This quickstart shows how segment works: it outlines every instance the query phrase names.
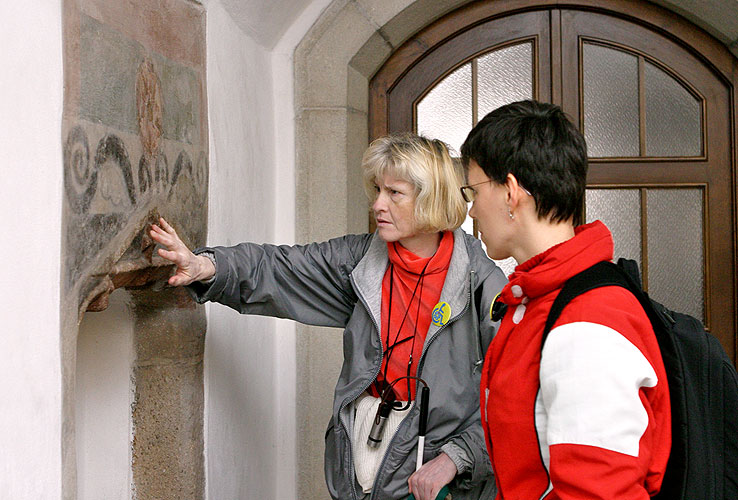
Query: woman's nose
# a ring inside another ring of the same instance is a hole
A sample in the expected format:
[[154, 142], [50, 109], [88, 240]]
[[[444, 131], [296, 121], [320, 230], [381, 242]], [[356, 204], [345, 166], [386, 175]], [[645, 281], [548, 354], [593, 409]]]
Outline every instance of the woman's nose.
[[377, 213], [385, 209], [386, 207], [386, 203], [384, 199], [383, 193], [379, 193], [376, 198], [372, 206], [373, 212]]

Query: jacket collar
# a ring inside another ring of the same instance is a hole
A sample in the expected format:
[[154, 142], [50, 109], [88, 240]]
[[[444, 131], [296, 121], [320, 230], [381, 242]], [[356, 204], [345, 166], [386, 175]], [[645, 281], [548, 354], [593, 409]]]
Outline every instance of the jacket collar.
[[509, 305], [513, 305], [540, 297], [560, 288], [571, 277], [599, 262], [605, 260], [613, 260], [613, 242], [611, 234], [607, 228], [600, 220], [575, 228], [575, 237], [552, 247], [516, 267], [515, 272], [509, 276], [509, 282], [503, 289], [500, 295], [501, 301]]
[[[380, 324], [382, 281], [388, 265], [387, 245], [375, 232], [367, 252], [354, 269], [351, 274], [357, 293], [363, 297], [376, 325]], [[470, 259], [466, 243], [465, 234], [460, 228], [454, 231], [454, 246], [446, 277], [441, 294], [440, 301], [448, 303], [450, 310], [450, 317], [448, 321], [452, 321], [466, 308], [469, 298], [467, 282]], [[442, 326], [432, 322], [426, 338], [430, 338]]]

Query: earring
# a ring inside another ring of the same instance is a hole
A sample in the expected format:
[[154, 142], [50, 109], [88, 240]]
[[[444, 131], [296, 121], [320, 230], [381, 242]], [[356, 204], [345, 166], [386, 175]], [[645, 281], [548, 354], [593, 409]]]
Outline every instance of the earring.
[[514, 220], [514, 215], [510, 209], [508, 209], [510, 219], [513, 220]]

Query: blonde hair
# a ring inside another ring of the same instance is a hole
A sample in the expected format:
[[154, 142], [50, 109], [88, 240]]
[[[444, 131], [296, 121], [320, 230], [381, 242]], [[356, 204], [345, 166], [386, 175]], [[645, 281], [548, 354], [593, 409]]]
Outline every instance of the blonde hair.
[[411, 183], [415, 186], [415, 218], [416, 226], [420, 232], [432, 232], [454, 230], [460, 226], [466, 218], [467, 206], [460, 192], [463, 178], [461, 163], [452, 159], [445, 143], [413, 134], [383, 136], [372, 142], [363, 155], [362, 164], [365, 191], [372, 201], [376, 196], [376, 180], [388, 174]]

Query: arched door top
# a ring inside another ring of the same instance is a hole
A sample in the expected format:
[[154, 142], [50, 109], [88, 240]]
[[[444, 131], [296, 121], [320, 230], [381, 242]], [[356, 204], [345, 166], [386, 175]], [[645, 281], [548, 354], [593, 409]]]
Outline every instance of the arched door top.
[[[494, 11], [500, 5], [475, 4], [446, 16], [410, 40], [393, 55], [370, 83], [371, 135], [413, 130], [447, 141], [457, 150], [469, 129], [486, 113], [479, 104], [489, 98], [484, 87], [502, 90], [496, 105], [530, 97], [559, 104], [576, 122], [587, 138], [591, 162], [588, 178], [588, 210], [615, 228], [616, 255], [638, 259], [653, 296], [667, 305], [699, 317], [735, 358], [736, 346], [736, 245], [734, 85], [716, 65], [726, 50], [692, 43], [699, 33], [684, 41], [666, 29], [675, 19], [665, 19], [661, 10], [646, 6], [635, 12], [540, 5], [503, 13]], [[480, 79], [480, 62], [495, 55], [497, 68], [510, 74]], [[630, 224], [622, 224], [624, 201], [633, 202]], [[630, 4], [612, 2], [613, 8]], [[525, 49], [512, 54], [510, 47]], [[627, 247], [632, 254], [617, 253]], [[486, 17], [474, 17], [486, 9]]]

